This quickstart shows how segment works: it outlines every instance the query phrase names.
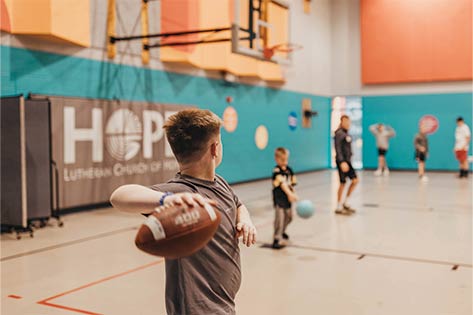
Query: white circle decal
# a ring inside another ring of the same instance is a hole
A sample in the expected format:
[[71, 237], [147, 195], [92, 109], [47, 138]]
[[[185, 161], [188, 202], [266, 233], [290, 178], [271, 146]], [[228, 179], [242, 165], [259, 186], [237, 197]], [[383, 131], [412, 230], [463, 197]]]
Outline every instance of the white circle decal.
[[261, 150], [265, 149], [268, 143], [269, 136], [267, 128], [263, 125], [261, 125], [256, 129], [255, 136], [255, 142], [257, 147]]
[[233, 107], [229, 106], [225, 110], [223, 114], [223, 123], [224, 127], [227, 132], [234, 132], [236, 129], [238, 125], [238, 115], [236, 111]]

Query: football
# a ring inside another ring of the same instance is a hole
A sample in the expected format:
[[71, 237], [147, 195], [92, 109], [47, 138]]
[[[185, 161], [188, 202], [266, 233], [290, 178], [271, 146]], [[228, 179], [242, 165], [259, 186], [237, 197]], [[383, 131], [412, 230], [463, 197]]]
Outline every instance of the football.
[[170, 259], [175, 259], [191, 255], [204, 247], [210, 241], [217, 230], [220, 223], [221, 217], [220, 212], [208, 204], [204, 206], [198, 206], [190, 207], [182, 205], [167, 205], [156, 208], [154, 212], [149, 215], [138, 231], [135, 240], [136, 246], [141, 250], [152, 255], [164, 257]]

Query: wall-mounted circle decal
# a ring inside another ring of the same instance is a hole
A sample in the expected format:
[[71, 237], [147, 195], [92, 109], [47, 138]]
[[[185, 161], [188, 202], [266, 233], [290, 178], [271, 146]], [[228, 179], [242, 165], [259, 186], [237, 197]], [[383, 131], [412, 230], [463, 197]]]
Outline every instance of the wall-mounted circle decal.
[[297, 128], [298, 121], [296, 112], [292, 111], [288, 116], [288, 122], [289, 128], [292, 132], [293, 131]]
[[236, 111], [233, 107], [229, 106], [225, 109], [225, 110], [223, 114], [223, 125], [226, 131], [229, 132], [234, 132], [236, 129], [238, 125], [238, 115]]
[[419, 127], [424, 133], [428, 134], [432, 134], [436, 132], [438, 130], [439, 126], [439, 122], [437, 118], [435, 116], [431, 115], [425, 115], [419, 119]]
[[255, 142], [257, 147], [261, 150], [265, 149], [268, 143], [269, 136], [267, 128], [263, 125], [261, 125], [256, 129], [255, 136]]

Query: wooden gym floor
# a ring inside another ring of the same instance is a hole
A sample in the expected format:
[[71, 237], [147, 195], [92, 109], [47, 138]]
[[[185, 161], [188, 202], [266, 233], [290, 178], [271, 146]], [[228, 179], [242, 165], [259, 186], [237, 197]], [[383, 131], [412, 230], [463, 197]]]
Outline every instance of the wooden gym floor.
[[[324, 171], [299, 175], [298, 193], [302, 199], [311, 199], [316, 206], [316, 214], [308, 220], [296, 218], [288, 229], [292, 245], [280, 251], [262, 248], [262, 243], [271, 243], [273, 215], [269, 180], [233, 186], [236, 191], [249, 208], [259, 232], [259, 244], [251, 248], [242, 248], [243, 282], [236, 301], [238, 314], [250, 315], [335, 314], [429, 314], [472, 315], [472, 180], [459, 180], [451, 173], [431, 173], [429, 183], [420, 183], [415, 173], [403, 172], [392, 172], [390, 178], [378, 177], [367, 171], [360, 173], [361, 183], [354, 195], [352, 203], [360, 211], [352, 217], [337, 216], [333, 214], [337, 184], [336, 172]], [[71, 214], [63, 217], [65, 224], [63, 228], [53, 226], [37, 230], [33, 239], [26, 236], [18, 242], [12, 234], [2, 234], [1, 239], [1, 310], [4, 315], [38, 315], [55, 314], [164, 315], [164, 264], [162, 259], [143, 254], [135, 248], [133, 241], [137, 227], [144, 221], [142, 217], [117, 212], [111, 209], [93, 211]]]

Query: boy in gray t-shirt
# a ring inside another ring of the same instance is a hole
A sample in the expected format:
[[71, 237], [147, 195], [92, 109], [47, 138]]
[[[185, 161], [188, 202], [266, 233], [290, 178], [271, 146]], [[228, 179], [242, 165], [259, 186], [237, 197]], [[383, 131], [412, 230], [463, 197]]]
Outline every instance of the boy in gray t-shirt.
[[395, 136], [395, 132], [393, 128], [380, 123], [369, 126], [369, 131], [375, 136], [377, 149], [378, 149], [378, 169], [374, 173], [375, 176], [384, 175], [386, 176], [389, 175], [389, 171], [386, 160], [386, 155], [389, 148], [389, 139]]
[[222, 220], [218, 229], [212, 240], [201, 250], [190, 256], [177, 259], [166, 259], [166, 309], [168, 315], [192, 315], [207, 314], [220, 315], [235, 314], [235, 297], [241, 282], [240, 252], [237, 239], [242, 236], [244, 245], [250, 246], [256, 243], [256, 231], [247, 209], [240, 201], [226, 181], [214, 172], [222, 159], [222, 145], [220, 133], [221, 120], [208, 110], [191, 109], [182, 111], [170, 117], [164, 126], [167, 138], [181, 169], [175, 178], [166, 183], [154, 185], [150, 188], [138, 185], [125, 185], [118, 188], [111, 196], [111, 204], [119, 210], [137, 213], [152, 213], [157, 205], [170, 204], [184, 204], [190, 207], [200, 204], [211, 203], [221, 214]]

